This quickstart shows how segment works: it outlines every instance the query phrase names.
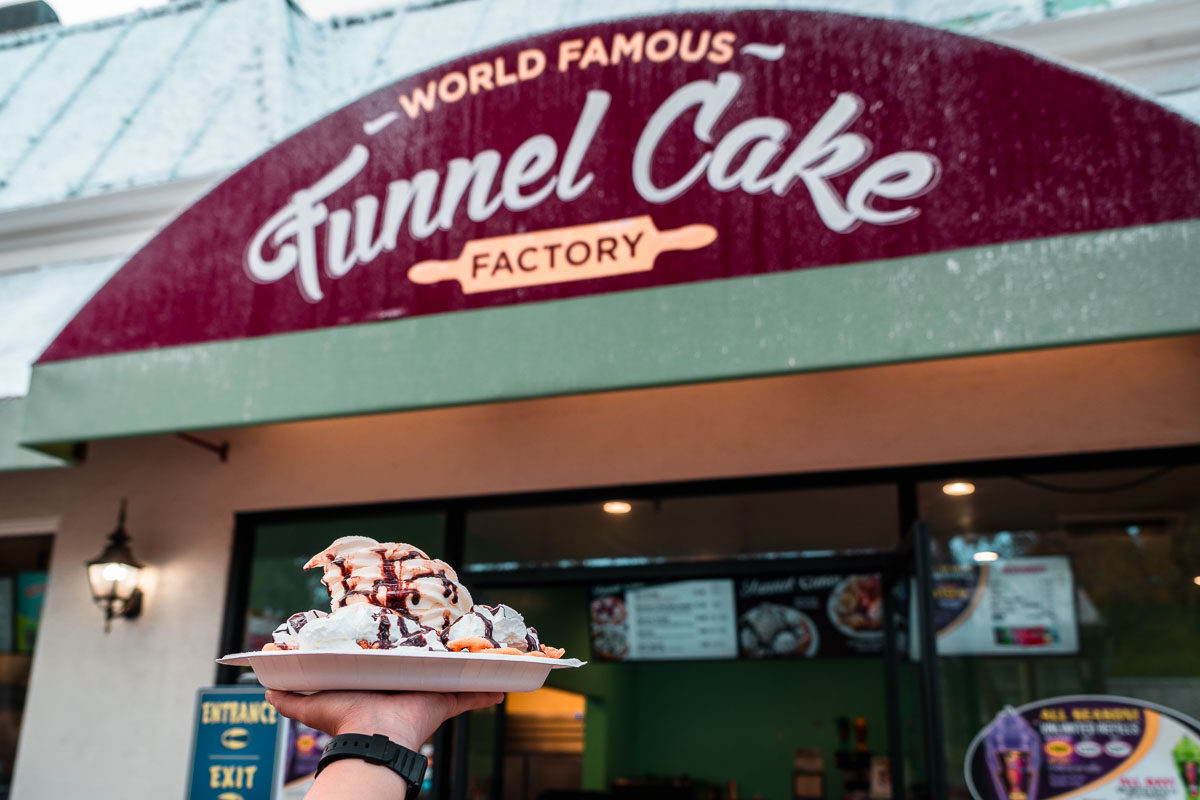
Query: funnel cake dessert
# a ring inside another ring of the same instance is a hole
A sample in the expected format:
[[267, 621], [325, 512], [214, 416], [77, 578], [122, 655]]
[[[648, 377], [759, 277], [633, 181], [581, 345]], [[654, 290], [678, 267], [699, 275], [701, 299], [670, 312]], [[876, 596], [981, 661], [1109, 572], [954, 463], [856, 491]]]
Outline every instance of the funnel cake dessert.
[[382, 543], [366, 537], [343, 537], [309, 560], [304, 569], [323, 567], [322, 582], [329, 592], [334, 613], [359, 603], [386, 608], [417, 623], [422, 627], [442, 631], [454, 620], [471, 610], [472, 597], [459, 583], [455, 571], [445, 562], [431, 558], [421, 550], [406, 544]]
[[564, 650], [542, 646], [535, 629], [527, 627], [521, 615], [509, 606], [475, 605], [454, 571], [447, 563], [430, 557], [419, 549], [404, 543], [381, 543], [366, 536], [341, 537], [306, 563], [304, 569], [322, 568], [322, 581], [331, 596], [331, 614], [318, 610], [295, 613], [276, 629], [264, 650], [324, 650], [417, 648], [423, 650], [528, 655], [561, 659]]

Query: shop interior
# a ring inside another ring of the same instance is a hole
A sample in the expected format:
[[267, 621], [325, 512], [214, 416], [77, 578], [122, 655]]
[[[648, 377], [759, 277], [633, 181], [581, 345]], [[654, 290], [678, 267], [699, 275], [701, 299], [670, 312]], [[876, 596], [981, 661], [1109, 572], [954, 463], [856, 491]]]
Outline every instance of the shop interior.
[[29, 534], [25, 535], [0, 536], [0, 800], [9, 798], [19, 732], [24, 709], [53, 540], [53, 534]]
[[[355, 534], [409, 542], [455, 565], [477, 603], [505, 603], [519, 610], [546, 641], [590, 662], [586, 669], [554, 671], [543, 691], [518, 696], [438, 733], [427, 796], [442, 798], [829, 798], [967, 796], [960, 766], [969, 741], [1001, 708], [1055, 695], [1089, 692], [1133, 696], [1200, 716], [1195, 643], [1200, 634], [1200, 467], [1191, 451], [1111, 456], [605, 489], [541, 495], [247, 514], [239, 517], [234, 560], [226, 628], [226, 652], [261, 647], [277, 624], [295, 610], [328, 606], [318, 575], [302, 574], [303, 562], [338, 536]], [[1002, 565], [1049, 557], [1068, 585], [1043, 635], [1061, 645], [1009, 654], [944, 652], [937, 659], [923, 659], [921, 621], [936, 614], [917, 605], [918, 586], [937, 587], [941, 570]], [[728, 648], [655, 650], [645, 630], [614, 639], [597, 613], [612, 609], [607, 599], [647, 587], [676, 586], [692, 592], [724, 581], [737, 595], [730, 624], [737, 638]], [[792, 642], [777, 654], [745, 639], [755, 586], [793, 576], [829, 591], [814, 604], [802, 591], [789, 596], [818, 641]], [[853, 630], [837, 624], [834, 596], [856, 577], [879, 577], [885, 611]], [[924, 573], [914, 555], [923, 541], [932, 556]], [[222, 671], [219, 681], [238, 680], [235, 671]]]

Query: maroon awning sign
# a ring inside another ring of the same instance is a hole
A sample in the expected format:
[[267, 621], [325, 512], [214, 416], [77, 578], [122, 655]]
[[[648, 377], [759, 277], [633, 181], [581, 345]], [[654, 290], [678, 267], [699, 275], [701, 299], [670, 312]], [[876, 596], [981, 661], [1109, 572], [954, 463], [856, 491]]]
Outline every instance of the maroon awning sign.
[[1132, 93], [1000, 45], [897, 22], [823, 13], [759, 11], [641, 18], [557, 32], [468, 56], [384, 88], [332, 114], [263, 154], [187, 210], [130, 260], [65, 329], [42, 357], [48, 361], [733, 277], [867, 261], [1004, 242], [1200, 217], [1200, 127]]

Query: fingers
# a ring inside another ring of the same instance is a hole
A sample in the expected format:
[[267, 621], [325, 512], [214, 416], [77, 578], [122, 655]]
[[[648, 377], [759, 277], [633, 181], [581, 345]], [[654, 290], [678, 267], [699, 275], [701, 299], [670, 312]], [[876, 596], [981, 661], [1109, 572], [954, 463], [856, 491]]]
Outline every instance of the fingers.
[[[332, 733], [349, 728], [361, 732], [378, 729], [386, 735], [415, 735], [421, 733], [426, 719], [434, 727], [442, 721], [472, 710], [481, 709], [503, 702], [505, 694], [495, 692], [429, 693], [402, 693], [383, 695], [371, 692], [324, 692], [312, 695], [304, 695], [270, 689], [265, 698], [283, 715], [312, 727]], [[381, 709], [377, 700], [387, 697], [395, 703], [388, 714], [380, 715]], [[361, 702], [346, 702], [355, 698]]]
[[276, 708], [279, 713], [286, 717], [297, 719], [303, 714], [303, 709], [309, 699], [309, 696], [275, 690], [267, 690], [265, 697], [266, 701]]
[[461, 692], [449, 696], [453, 699], [451, 713], [447, 716], [454, 716], [469, 711], [485, 708], [503, 702], [505, 697], [504, 693], [492, 692]]

